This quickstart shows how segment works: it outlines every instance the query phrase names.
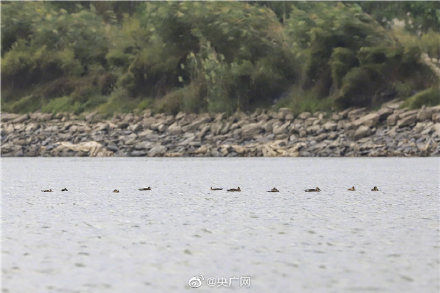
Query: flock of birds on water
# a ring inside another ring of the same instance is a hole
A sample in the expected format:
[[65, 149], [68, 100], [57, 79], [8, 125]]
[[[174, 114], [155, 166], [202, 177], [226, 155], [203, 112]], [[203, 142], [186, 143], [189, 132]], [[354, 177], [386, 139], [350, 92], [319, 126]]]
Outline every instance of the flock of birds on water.
[[[319, 192], [322, 190], [318, 187], [314, 188], [306, 189], [303, 191], [308, 192]], [[238, 188], [233, 188], [227, 189], [227, 192], [241, 192], [241, 187], [236, 187]], [[150, 187], [144, 187], [137, 190], [142, 191], [150, 191], [153, 189]], [[213, 191], [219, 191], [224, 189], [220, 187], [219, 187], [211, 187], [210, 190]], [[279, 192], [279, 190], [275, 187], [274, 187], [270, 190], [266, 192]], [[53, 192], [53, 190], [51, 189], [45, 189], [40, 191], [44, 192]], [[353, 185], [352, 187], [347, 189], [349, 191], [356, 191], [355, 187]], [[372, 191], [379, 191], [378, 187], [374, 186], [371, 190]], [[119, 193], [119, 189], [115, 189], [114, 188], [113, 193]], [[63, 192], [68, 191], [68, 188], [64, 188], [60, 190]]]

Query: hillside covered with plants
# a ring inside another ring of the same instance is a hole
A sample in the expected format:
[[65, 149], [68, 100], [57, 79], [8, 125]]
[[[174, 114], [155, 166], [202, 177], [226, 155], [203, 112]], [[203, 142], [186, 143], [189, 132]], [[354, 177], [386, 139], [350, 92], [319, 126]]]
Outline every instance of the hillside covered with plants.
[[257, 108], [290, 107], [294, 112], [341, 109], [351, 107], [376, 107], [386, 101], [397, 98], [405, 100], [408, 107], [440, 104], [439, 76], [440, 42], [440, 2], [434, 2], [146, 2], [1, 2], [1, 58], [2, 112], [27, 112], [40, 110], [47, 112], [80, 112], [97, 111], [103, 114], [150, 109], [154, 112], [220, 112], [251, 111]]

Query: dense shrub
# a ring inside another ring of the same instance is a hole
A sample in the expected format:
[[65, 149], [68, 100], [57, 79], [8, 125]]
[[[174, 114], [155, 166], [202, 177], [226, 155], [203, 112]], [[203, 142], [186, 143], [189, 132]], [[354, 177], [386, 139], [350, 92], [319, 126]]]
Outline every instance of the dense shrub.
[[440, 88], [436, 87], [434, 87], [422, 91], [416, 94], [409, 98], [405, 101], [404, 106], [408, 107], [412, 109], [419, 108], [423, 106], [432, 106], [439, 105], [440, 103]]
[[360, 67], [355, 67], [347, 73], [344, 77], [342, 82], [342, 86], [338, 95], [336, 99], [337, 104], [343, 108], [353, 106], [367, 106], [371, 103], [371, 98], [378, 94], [381, 88], [379, 87], [383, 80], [383, 76], [380, 75], [376, 70], [372, 68]]
[[[360, 6], [343, 4], [319, 3], [322, 9], [312, 16], [301, 9], [293, 9], [287, 24], [287, 29], [304, 60], [302, 79], [303, 88], [312, 90], [321, 98], [333, 97], [336, 105], [342, 108], [352, 106], [373, 106], [396, 97], [399, 93], [403, 93], [402, 86], [397, 90], [395, 85], [407, 84], [410, 89], [405, 92], [416, 91], [437, 82], [433, 74], [420, 59], [421, 52], [429, 49], [413, 46], [405, 47], [394, 38], [391, 31], [385, 29], [371, 17], [363, 12]], [[425, 76], [424, 80], [420, 76], [420, 71]]]
[[[5, 111], [24, 112], [40, 109], [50, 112], [66, 111], [79, 112], [96, 110], [104, 114], [134, 111], [149, 108], [156, 112], [218, 112], [251, 111], [257, 108], [287, 106], [296, 110], [325, 110], [333, 107], [374, 106], [394, 97], [406, 98], [438, 83], [431, 66], [439, 59], [438, 32], [436, 13], [440, 15], [438, 3], [397, 3], [294, 2], [102, 2], [5, 2], [1, 4], [2, 50], [2, 106]], [[399, 30], [392, 23], [393, 17], [405, 20], [406, 26]], [[422, 54], [431, 59], [432, 64], [427, 64]]]
[[352, 50], [345, 48], [338, 47], [333, 50], [329, 63], [331, 70], [333, 84], [339, 89], [342, 85], [342, 81], [343, 77], [347, 74], [350, 69], [354, 67], [359, 65], [359, 62]]

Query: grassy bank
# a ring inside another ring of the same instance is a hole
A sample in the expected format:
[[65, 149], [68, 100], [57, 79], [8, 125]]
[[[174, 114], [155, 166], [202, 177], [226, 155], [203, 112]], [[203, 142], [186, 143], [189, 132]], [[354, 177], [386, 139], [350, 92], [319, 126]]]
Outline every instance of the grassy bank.
[[258, 2], [162, 2], [156, 3], [134, 2], [2, 2], [2, 110], [6, 112], [27, 112], [39, 110], [47, 112], [80, 112], [97, 111], [104, 114], [151, 109], [155, 112], [218, 112], [251, 111], [257, 108], [290, 107], [294, 112], [340, 109], [355, 106], [375, 107], [390, 99], [401, 98], [410, 107], [439, 104], [439, 82], [435, 72], [421, 56], [427, 56], [435, 67], [440, 56], [440, 4], [435, 2], [350, 3]]

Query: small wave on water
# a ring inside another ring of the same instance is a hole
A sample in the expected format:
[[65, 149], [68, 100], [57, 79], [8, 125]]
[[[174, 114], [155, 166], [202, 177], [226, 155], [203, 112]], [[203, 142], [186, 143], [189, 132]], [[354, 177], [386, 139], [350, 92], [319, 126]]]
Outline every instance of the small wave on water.
[[[436, 292], [440, 289], [438, 274], [440, 268], [439, 225], [439, 160], [432, 158], [355, 158], [351, 159], [287, 158], [175, 159], [91, 158], [2, 158], [2, 263], [4, 292], [186, 292], [196, 285], [202, 290], [211, 290], [212, 280], [231, 280], [230, 288], [264, 292]], [[305, 193], [303, 189], [320, 187], [320, 192]], [[226, 192], [227, 188], [239, 186], [242, 192]], [[210, 186], [225, 187], [223, 191], [211, 191]], [[138, 191], [144, 186], [152, 186], [150, 191]], [[380, 192], [371, 192], [372, 186], [379, 186]], [[54, 192], [42, 193], [44, 188], [52, 188]], [[279, 192], [268, 193], [275, 185]], [[354, 185], [355, 191], [346, 190]], [[120, 192], [112, 193], [116, 187]], [[68, 191], [60, 192], [66, 186]]]

